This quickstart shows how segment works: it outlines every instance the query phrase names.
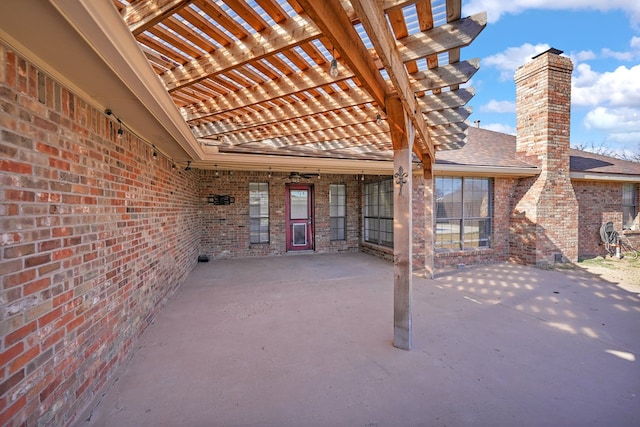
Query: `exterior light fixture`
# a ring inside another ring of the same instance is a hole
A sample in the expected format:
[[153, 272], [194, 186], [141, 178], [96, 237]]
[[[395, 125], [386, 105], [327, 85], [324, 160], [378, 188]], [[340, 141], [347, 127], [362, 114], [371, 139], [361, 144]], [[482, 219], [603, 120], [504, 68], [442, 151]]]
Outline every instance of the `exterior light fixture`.
[[104, 113], [108, 116], [114, 115], [113, 116], [116, 120], [118, 123], [118, 129], [116, 134], [118, 139], [122, 138], [124, 132], [122, 128], [122, 122], [120, 118], [114, 114], [112, 110], [110, 109], [106, 109]]
[[153, 160], [157, 161], [158, 159], [158, 155], [154, 144], [153, 146], [152, 144], [153, 152], [152, 154]]
[[382, 117], [380, 113], [378, 111], [376, 118], [376, 123], [378, 126], [382, 125]]
[[187, 165], [184, 170], [187, 171], [188, 171], [192, 170], [191, 163], [191, 161], [187, 161]]
[[338, 77], [339, 73], [337, 61], [335, 57], [335, 49], [333, 49], [333, 54], [332, 59], [330, 63], [330, 68], [329, 72], [330, 76], [334, 78]]

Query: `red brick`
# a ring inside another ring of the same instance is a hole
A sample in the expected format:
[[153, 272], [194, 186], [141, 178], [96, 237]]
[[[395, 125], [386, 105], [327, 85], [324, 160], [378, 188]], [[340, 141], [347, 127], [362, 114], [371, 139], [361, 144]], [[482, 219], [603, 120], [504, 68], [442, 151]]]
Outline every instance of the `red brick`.
[[5, 200], [12, 201], [29, 202], [33, 202], [35, 199], [35, 193], [28, 191], [20, 190], [6, 189], [4, 192]]
[[7, 288], [24, 284], [31, 281], [35, 279], [36, 273], [34, 268], [30, 270], [25, 270], [15, 274], [9, 275], [4, 277], [3, 284], [6, 289]]
[[4, 366], [13, 359], [24, 351], [24, 345], [22, 342], [18, 342], [17, 344], [12, 347], [8, 349], [3, 353], [0, 354], [0, 366]]
[[65, 249], [58, 250], [53, 252], [53, 260], [59, 260], [63, 259], [68, 258], [74, 255], [74, 250], [69, 248]]
[[38, 327], [41, 328], [52, 322], [60, 317], [62, 313], [62, 311], [61, 307], [59, 307], [45, 314], [38, 319]]
[[16, 372], [34, 359], [40, 354], [40, 350], [38, 346], [34, 346], [14, 359], [9, 365], [9, 372], [12, 374]]
[[25, 325], [9, 334], [5, 337], [4, 342], [5, 347], [11, 346], [18, 342], [23, 340], [27, 336], [35, 331], [37, 326], [35, 320]]
[[16, 173], [23, 174], [32, 174], [32, 166], [28, 164], [16, 162], [15, 161], [5, 160], [0, 159], [0, 170], [6, 172]]
[[9, 258], [18, 258], [35, 253], [35, 245], [31, 243], [17, 246], [8, 247], [4, 249], [4, 258], [8, 259]]
[[9, 425], [9, 421], [27, 404], [26, 396], [22, 396], [9, 406], [5, 411], [0, 414], [0, 425]]
[[35, 267], [36, 266], [47, 263], [51, 261], [51, 257], [50, 254], [42, 254], [44, 255], [39, 255], [34, 257], [26, 258], [25, 261], [25, 268]]
[[19, 384], [19, 382], [23, 380], [25, 376], [24, 370], [21, 370], [13, 375], [4, 382], [0, 384], [0, 396], [6, 395], [15, 385]]

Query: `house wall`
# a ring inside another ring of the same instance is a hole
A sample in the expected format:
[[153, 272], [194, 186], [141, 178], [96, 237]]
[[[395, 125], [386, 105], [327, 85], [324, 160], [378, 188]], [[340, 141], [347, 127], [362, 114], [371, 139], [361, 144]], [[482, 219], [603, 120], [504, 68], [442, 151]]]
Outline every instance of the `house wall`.
[[[616, 231], [622, 232], [622, 215], [621, 206], [623, 185], [618, 182], [586, 181], [573, 181], [574, 190], [578, 200], [579, 208], [578, 220], [579, 226], [579, 258], [587, 258], [598, 256], [603, 256], [607, 254], [605, 247], [601, 244], [600, 227], [607, 222], [612, 222]], [[640, 231], [630, 231], [624, 233], [636, 248], [640, 248]]]
[[103, 113], [41, 72], [10, 49], [0, 45], [0, 279], [2, 308], [0, 312], [0, 425], [68, 425], [82, 412], [117, 368], [130, 354], [135, 342], [158, 310], [183, 281], [197, 261], [199, 237], [197, 173], [172, 169], [168, 159], [152, 160], [150, 147], [126, 132], [121, 140], [115, 136], [116, 127]]
[[[273, 173], [271, 177], [265, 172], [216, 171], [212, 170], [202, 170], [199, 177], [200, 185], [200, 212], [202, 225], [200, 240], [201, 253], [213, 259], [223, 258], [280, 255], [286, 253], [285, 228], [285, 189], [288, 173]], [[361, 181], [354, 175], [321, 174], [319, 178], [304, 179], [299, 182], [313, 184], [314, 191], [315, 231], [315, 251], [321, 253], [332, 253], [348, 251], [358, 251], [362, 219], [362, 204]], [[270, 243], [266, 244], [250, 244], [249, 239], [249, 182], [269, 182]], [[347, 197], [346, 218], [346, 240], [330, 241], [329, 206], [329, 184], [345, 184]], [[229, 195], [235, 198], [235, 203], [228, 205], [215, 205], [207, 203], [206, 199], [209, 194]]]

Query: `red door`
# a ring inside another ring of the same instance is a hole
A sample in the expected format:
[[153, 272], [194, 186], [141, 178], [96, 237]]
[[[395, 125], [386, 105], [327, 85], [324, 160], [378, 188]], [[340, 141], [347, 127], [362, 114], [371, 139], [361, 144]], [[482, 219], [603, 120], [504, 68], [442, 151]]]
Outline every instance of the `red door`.
[[286, 186], [286, 247], [287, 251], [314, 250], [314, 245], [313, 201], [313, 186], [309, 184], [295, 184], [293, 183]]

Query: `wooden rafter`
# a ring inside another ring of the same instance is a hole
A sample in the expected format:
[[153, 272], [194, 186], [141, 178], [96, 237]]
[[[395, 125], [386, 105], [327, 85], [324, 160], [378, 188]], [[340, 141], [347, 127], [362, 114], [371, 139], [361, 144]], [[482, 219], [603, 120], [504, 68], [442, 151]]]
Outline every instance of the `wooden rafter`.
[[[402, 104], [418, 134], [422, 145], [414, 149], [421, 160], [424, 155], [428, 155], [431, 161], [435, 160], [433, 143], [429, 135], [427, 127], [421, 114], [417, 114], [417, 108], [416, 103], [407, 72], [400, 58], [400, 54], [390, 31], [383, 11], [374, 0], [354, 0], [352, 3], [357, 14], [360, 18], [393, 83]], [[399, 124], [391, 122], [392, 129]], [[402, 126], [404, 127], [404, 117]]]
[[384, 101], [389, 89], [370, 55], [353, 26], [351, 20], [338, 0], [313, 1], [309, 0], [298, 0], [298, 2], [309, 15], [327, 39], [331, 41], [333, 48], [339, 52], [342, 60], [349, 64], [349, 68], [354, 72], [358, 79], [367, 90], [378, 105], [384, 105]]
[[170, 16], [190, 3], [192, 0], [148, 0], [144, 1], [140, 1], [125, 8], [122, 15], [124, 20], [132, 34], [137, 35], [145, 31], [164, 19]]

